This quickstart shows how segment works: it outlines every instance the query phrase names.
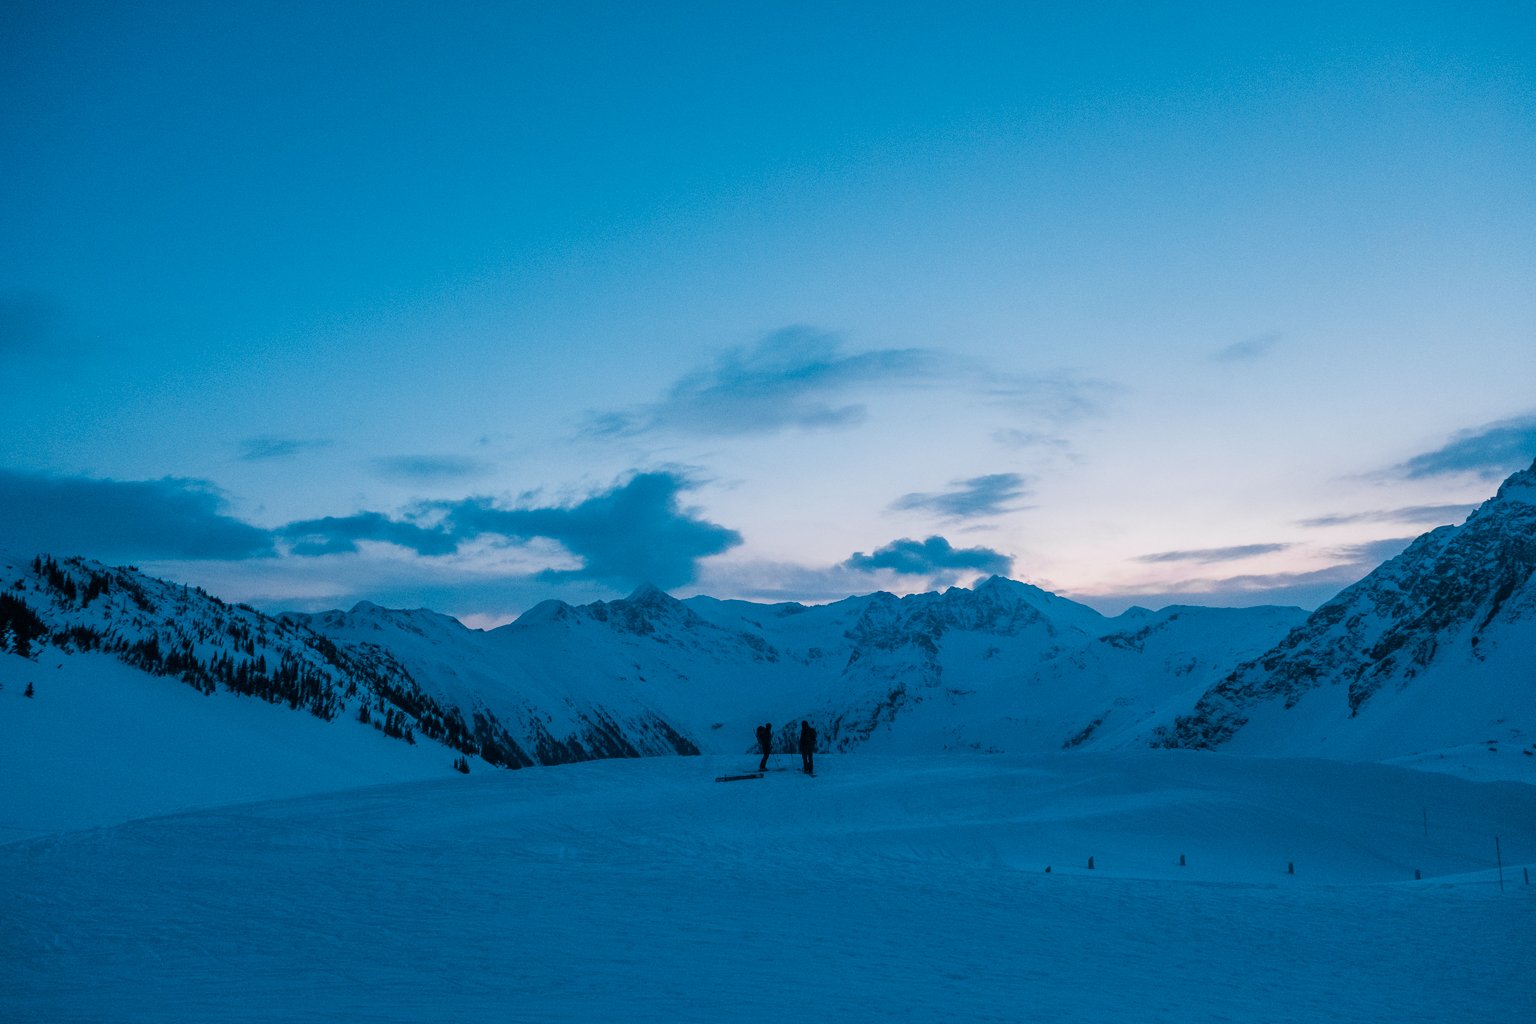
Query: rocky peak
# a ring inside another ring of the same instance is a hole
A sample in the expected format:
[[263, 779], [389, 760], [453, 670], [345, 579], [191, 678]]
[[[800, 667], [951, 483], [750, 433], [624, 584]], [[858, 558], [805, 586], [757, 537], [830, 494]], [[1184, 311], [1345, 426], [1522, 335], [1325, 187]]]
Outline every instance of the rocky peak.
[[594, 620], [607, 623], [616, 630], [641, 635], [653, 634], [661, 626], [690, 628], [703, 622], [691, 609], [653, 584], [643, 583], [625, 599], [608, 602], [598, 602], [584, 607], [580, 610]]
[[1327, 686], [1339, 686], [1352, 718], [1389, 682], [1401, 690], [1434, 663], [1452, 657], [1482, 660], [1491, 644], [1498, 644], [1499, 627], [1536, 616], [1536, 466], [1508, 477], [1495, 497], [1484, 503], [1460, 526], [1444, 526], [1418, 537], [1406, 550], [1322, 606], [1266, 655], [1243, 665], [1201, 698], [1194, 711], [1159, 739], [1168, 745], [1212, 746], [1223, 742], [1248, 721], [1250, 708], [1277, 699], [1292, 707], [1309, 691]]
[[1536, 505], [1536, 461], [1533, 461], [1532, 467], [1516, 473], [1505, 480], [1492, 500], [1500, 503], [1530, 505]]

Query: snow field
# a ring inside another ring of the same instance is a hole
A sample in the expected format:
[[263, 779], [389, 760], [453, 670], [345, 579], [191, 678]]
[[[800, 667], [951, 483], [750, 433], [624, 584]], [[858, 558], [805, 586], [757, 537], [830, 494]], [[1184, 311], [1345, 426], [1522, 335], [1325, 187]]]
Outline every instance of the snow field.
[[[795, 1016], [848, 1020], [995, 1021], [1428, 1021], [1526, 1019], [1536, 993], [1535, 888], [1520, 885], [1520, 867], [1536, 864], [1536, 789], [1377, 766], [1154, 751], [1026, 757], [822, 757], [814, 780], [786, 770], [760, 780], [714, 784], [714, 775], [751, 766], [744, 757], [658, 758], [473, 775], [231, 806], [0, 845], [0, 1018], [43, 1021], [425, 1021], [490, 1018], [500, 1021], [763, 1021]], [[1503, 839], [1506, 889], [1496, 884], [1492, 834]]]
[[[348, 719], [329, 722], [257, 699], [221, 692], [207, 696], [176, 680], [148, 675], [101, 653], [62, 655], [50, 649], [37, 662], [0, 652], [0, 843], [49, 832], [115, 824], [136, 818], [198, 808], [451, 774], [452, 751], [429, 741], [410, 747]], [[27, 683], [34, 683], [35, 697], [24, 698]]]

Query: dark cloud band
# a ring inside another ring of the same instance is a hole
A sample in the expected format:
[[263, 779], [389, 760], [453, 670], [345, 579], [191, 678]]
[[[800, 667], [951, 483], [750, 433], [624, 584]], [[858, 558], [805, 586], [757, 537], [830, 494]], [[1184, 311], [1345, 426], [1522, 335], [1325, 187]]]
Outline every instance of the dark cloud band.
[[583, 562], [579, 569], [543, 571], [538, 577], [545, 580], [590, 580], [629, 588], [647, 581], [665, 589], [687, 584], [697, 576], [699, 560], [728, 550], [743, 542], [738, 532], [699, 518], [695, 512], [682, 508], [678, 497], [692, 485], [676, 473], [658, 472], [635, 475], [616, 487], [571, 506], [508, 508], [485, 496], [420, 505], [415, 519], [397, 519], [375, 512], [292, 523], [282, 529], [294, 555], [307, 556], [354, 552], [362, 541], [390, 543], [429, 557], [450, 554], [466, 543], [485, 538], [524, 541], [541, 538], [555, 541]]
[[329, 446], [331, 442], [324, 440], [290, 438], [271, 436], [249, 438], [242, 444], [239, 456], [241, 461], [254, 462], [288, 459]]
[[1012, 570], [1012, 558], [997, 551], [984, 547], [955, 549], [945, 537], [935, 535], [920, 541], [904, 538], [892, 542], [869, 554], [858, 552], [840, 564], [846, 568], [863, 572], [890, 570], [904, 575], [950, 577], [957, 572], [966, 571], [1007, 576]]
[[1536, 414], [1499, 421], [1459, 433], [1442, 447], [1413, 457], [1393, 467], [1387, 475], [1410, 479], [1418, 479], [1470, 473], [1487, 480], [1498, 479], [1529, 464], [1536, 455]]
[[545, 570], [542, 579], [587, 579], [627, 586], [648, 582], [665, 589], [686, 584], [696, 578], [698, 561], [742, 544], [739, 532], [704, 520], [679, 505], [679, 495], [691, 485], [676, 473], [655, 472], [638, 474], [616, 488], [569, 507], [504, 509], [485, 499], [470, 499], [445, 505], [447, 528], [460, 539], [490, 534], [520, 538], [546, 538], [556, 541], [585, 563], [577, 570]]
[[39, 475], [0, 470], [0, 543], [16, 551], [85, 555], [106, 560], [168, 558], [193, 559], [246, 559], [276, 554], [270, 533], [225, 514], [223, 500], [214, 486], [202, 481], [174, 478], [151, 481], [128, 481]]
[[427, 557], [452, 555], [468, 542], [494, 537], [517, 542], [539, 539], [554, 540], [582, 562], [581, 568], [540, 572], [542, 580], [587, 580], [626, 588], [648, 582], [667, 589], [687, 584], [697, 576], [699, 561], [742, 544], [741, 534], [681, 506], [680, 496], [693, 485], [678, 473], [640, 473], [608, 490], [570, 506], [506, 508], [485, 497], [423, 504], [400, 518], [376, 511], [295, 521], [270, 532], [227, 515], [217, 491], [205, 482], [176, 479], [131, 482], [43, 476], [0, 470], [0, 545], [20, 553], [82, 554], [107, 560], [196, 559], [240, 560], [277, 556], [281, 551], [300, 558], [356, 553], [364, 543], [387, 543]]

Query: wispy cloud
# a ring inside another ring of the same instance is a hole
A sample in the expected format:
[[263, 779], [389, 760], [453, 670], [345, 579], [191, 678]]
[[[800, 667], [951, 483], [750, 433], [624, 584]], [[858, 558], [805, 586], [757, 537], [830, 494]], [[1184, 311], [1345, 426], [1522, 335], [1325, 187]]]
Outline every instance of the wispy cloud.
[[917, 492], [906, 494], [892, 503], [891, 509], [905, 511], [930, 511], [951, 519], [972, 519], [988, 517], [1012, 511], [1018, 507], [1015, 503], [1028, 494], [1028, 479], [1019, 474], [1002, 473], [985, 475], [954, 482], [950, 490], [938, 492]]
[[790, 428], [817, 429], [851, 426], [863, 420], [866, 408], [854, 396], [861, 389], [916, 382], [936, 367], [936, 355], [921, 349], [885, 349], [846, 354], [838, 337], [797, 326], [780, 330], [749, 346], [732, 349], [720, 355], [710, 366], [680, 378], [660, 401], [628, 411], [599, 415], [589, 424], [589, 432], [602, 435], [631, 435], [654, 431], [709, 435], [737, 435], [775, 432]]
[[839, 337], [801, 326], [778, 330], [752, 345], [729, 349], [706, 367], [679, 378], [659, 401], [625, 410], [590, 416], [585, 432], [597, 436], [632, 436], [652, 432], [713, 436], [774, 433], [793, 428], [808, 430], [846, 428], [863, 422], [867, 414], [866, 400], [874, 393], [902, 389], [952, 388], [1036, 421], [1059, 424], [1099, 412], [1115, 385], [1067, 371], [1037, 374], [1009, 373], [925, 348], [878, 349], [849, 353]]
[[1392, 523], [1438, 525], [1452, 524], [1461, 521], [1478, 506], [1471, 504], [1430, 504], [1410, 506], [1393, 509], [1333, 514], [1299, 521], [1299, 525], [1310, 528], [1322, 528], [1343, 525], [1365, 523]]
[[1536, 456], [1536, 414], [1498, 421], [1460, 432], [1442, 447], [1415, 456], [1388, 469], [1384, 475], [1409, 479], [1420, 479], [1450, 475], [1473, 474], [1485, 480], [1496, 480], [1529, 465]]
[[1417, 538], [1413, 537], [1399, 537], [1378, 540], [1340, 547], [1334, 550], [1333, 555], [1349, 565], [1369, 565], [1373, 568], [1401, 554]]
[[1306, 571], [1195, 577], [1112, 593], [1070, 595], [1112, 614], [1136, 604], [1156, 608], [1172, 604], [1196, 604], [1226, 607], [1265, 605], [1295, 605], [1310, 609], [1321, 605], [1405, 550], [1415, 538], [1399, 537], [1339, 547], [1328, 553], [1337, 563], [1319, 569]]
[[1072, 443], [1066, 438], [1050, 432], [1025, 430], [1014, 428], [1002, 428], [992, 432], [992, 440], [1003, 447], [1020, 450], [1032, 448], [1054, 449], [1062, 453], [1070, 453]]
[[406, 455], [375, 459], [372, 463], [376, 471], [385, 476], [421, 482], [437, 482], [462, 480], [485, 475], [493, 468], [489, 463], [469, 457], [421, 455]]
[[319, 439], [303, 439], [274, 436], [261, 436], [247, 439], [241, 445], [239, 456], [240, 461], [253, 462], [287, 459], [328, 447], [333, 442]]
[[1114, 614], [1137, 605], [1156, 609], [1172, 604], [1191, 604], [1220, 607], [1241, 607], [1261, 605], [1293, 605], [1309, 609], [1317, 607], [1368, 574], [1376, 566], [1364, 563], [1345, 563], [1314, 571], [1196, 578], [1145, 588], [1134, 588], [1112, 592], [1067, 594], [1108, 614]]
[[1212, 563], [1238, 560], [1286, 550], [1293, 545], [1287, 543], [1263, 543], [1246, 545], [1203, 549], [1167, 551], [1138, 556], [1136, 560], [1149, 563], [1184, 562]]
[[172, 478], [150, 481], [123, 481], [77, 477], [60, 477], [0, 470], [0, 542], [21, 553], [49, 552], [64, 555], [80, 554], [105, 560], [136, 560], [156, 558], [211, 559], [245, 559], [276, 554], [271, 533], [227, 515], [222, 494], [206, 481]]
[[999, 373], [989, 367], [958, 365], [952, 368], [952, 382], [985, 400], [1036, 421], [1052, 424], [1063, 424], [1102, 414], [1109, 398], [1122, 390], [1120, 386], [1104, 379], [1088, 377], [1066, 370], [1039, 374]]
[[1012, 567], [1012, 558], [987, 547], [955, 549], [945, 537], [935, 535], [920, 541], [904, 538], [893, 541], [870, 554], [857, 552], [841, 563], [843, 567], [863, 572], [887, 570], [906, 575], [953, 578], [956, 573], [966, 571], [1007, 576]]
[[1281, 338], [1278, 333], [1270, 332], [1239, 341], [1226, 346], [1212, 354], [1210, 358], [1215, 361], [1229, 363], [1257, 361], [1268, 355]]

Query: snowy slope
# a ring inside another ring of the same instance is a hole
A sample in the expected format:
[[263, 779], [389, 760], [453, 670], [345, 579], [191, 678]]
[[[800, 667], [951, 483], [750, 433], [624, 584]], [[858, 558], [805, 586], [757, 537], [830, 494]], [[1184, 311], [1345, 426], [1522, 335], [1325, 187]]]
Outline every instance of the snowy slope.
[[[454, 706], [443, 706], [421, 690], [387, 651], [350, 649], [298, 623], [272, 618], [243, 605], [230, 605], [201, 591], [143, 575], [131, 567], [109, 567], [84, 559], [22, 558], [0, 554], [0, 570], [6, 583], [0, 595], [0, 650], [37, 658], [101, 652], [174, 685], [185, 685], [202, 694], [233, 693], [308, 714], [323, 721], [368, 727], [410, 746], [419, 738], [469, 754], [484, 753], [483, 744]], [[206, 728], [217, 733], [220, 717], [211, 714]]]
[[[648, 758], [475, 775], [207, 811], [0, 845], [0, 1020], [64, 1022], [425, 1021], [489, 1019], [506, 1022], [855, 1020], [1125, 1022], [1418, 1022], [1527, 1020], [1532, 1002], [1536, 889], [1522, 884], [1522, 869], [1536, 862], [1536, 789], [1341, 762], [1282, 762], [1175, 751], [1024, 757], [830, 755], [814, 780], [790, 773], [741, 784], [709, 781], [740, 758]], [[1500, 837], [1505, 888], [1499, 888], [1494, 837]]]
[[968, 749], [988, 751], [1050, 751], [1060, 749], [1115, 749], [1146, 745], [1148, 732], [1192, 708], [1198, 698], [1240, 662], [1258, 655], [1306, 617], [1301, 609], [1273, 607], [1222, 609], [1173, 606], [1154, 612], [1129, 613], [1110, 621], [1117, 629], [1080, 644], [1055, 648], [1030, 663], [1017, 659], [1004, 664], [998, 677], [990, 680], [968, 669], [946, 649], [947, 678], [965, 688], [964, 696], [915, 706], [892, 730], [871, 740], [872, 749]]
[[[227, 691], [210, 694], [138, 670], [102, 653], [72, 654], [52, 651], [35, 661], [0, 652], [0, 843], [51, 832], [101, 826], [188, 810], [400, 781], [445, 777], [454, 774], [449, 753], [435, 743], [404, 744], [349, 718], [331, 722]], [[29, 683], [35, 696], [24, 696]]]
[[1429, 757], [1443, 749], [1532, 750], [1536, 740], [1536, 468], [1513, 476], [1460, 527], [1443, 527], [1422, 536], [1401, 554], [1320, 608], [1270, 652], [1241, 666], [1202, 696], [1194, 709], [1162, 732], [1161, 740], [1169, 745], [1207, 747], [1220, 745], [1237, 752], [1286, 753], [1374, 760]]
[[[817, 724], [823, 749], [846, 750], [870, 743], [894, 752], [963, 749], [1053, 750], [1095, 720], [1115, 697], [1037, 679], [1047, 665], [1063, 666], [1084, 650], [1120, 643], [1120, 667], [1136, 665], [1135, 687], [1156, 679], [1152, 694], [1191, 691], [1183, 711], [1222, 670], [1265, 649], [1304, 617], [1299, 609], [1144, 611], [1114, 619], [1026, 584], [995, 578], [976, 586], [899, 598], [883, 592], [821, 606], [765, 605], [698, 597], [679, 602], [649, 587], [626, 600], [578, 607], [548, 601], [512, 624], [487, 634], [503, 657], [503, 678], [536, 678], [548, 693], [594, 693], [605, 702], [636, 699], [710, 753], [749, 749], [756, 723], [774, 722], [780, 751], [790, 751], [801, 719]], [[1130, 622], [1140, 634], [1156, 624], [1156, 643], [1118, 633]], [[338, 638], [356, 639], [358, 634], [335, 632], [323, 617], [314, 624]], [[1123, 685], [1104, 670], [1100, 686]], [[1050, 717], [1050, 727], [1020, 727]]]
[[626, 666], [611, 664], [601, 673], [552, 673], [547, 666], [565, 662], [559, 649], [533, 650], [521, 658], [493, 633], [469, 629], [454, 619], [423, 609], [412, 611], [390, 610], [365, 602], [348, 611], [312, 615], [286, 614], [283, 619], [304, 624], [368, 656], [370, 651], [398, 662], [422, 688], [444, 706], [459, 707], [467, 720], [476, 723], [477, 734], [496, 735], [496, 744], [525, 755], [507, 759], [519, 764], [550, 764], [604, 757], [698, 752], [696, 747], [646, 704], [645, 696], [627, 687]]
[[[1525, 592], [1516, 580], [1491, 614], [1479, 607], [1455, 684], [1464, 704], [1442, 696], [1433, 656], [1406, 687], [1379, 685], [1360, 706], [1385, 735], [1377, 747], [1327, 748], [1293, 725], [1325, 687], [1255, 706], [1228, 746], [1264, 753], [1296, 748], [1337, 757], [1389, 756], [1414, 728], [1429, 746], [1406, 762], [1471, 778], [1373, 764], [1144, 749], [1147, 729], [1188, 713], [1237, 661], [1253, 662], [1305, 617], [1296, 609], [1134, 611], [1114, 620], [1009, 580], [903, 599], [877, 594], [819, 607], [673, 599], [647, 587], [623, 601], [538, 607], [509, 627], [481, 633], [435, 613], [371, 607], [279, 621], [130, 571], [74, 561], [42, 565], [8, 564], [7, 647], [24, 637], [32, 657], [0, 652], [0, 1020], [97, 1021], [315, 1020], [708, 1021], [797, 1017], [950, 1021], [1419, 1021], [1524, 1019], [1532, 1000], [1536, 785], [1475, 779], [1531, 771], [1536, 747], [1444, 749], [1514, 691], [1503, 673], [1521, 671]], [[598, 722], [636, 752], [650, 720], [699, 740], [707, 756], [634, 758], [513, 772], [450, 770], [448, 747], [390, 737], [356, 713], [366, 705], [415, 730], [457, 721], [459, 740], [538, 756], [537, 729], [563, 743]], [[722, 785], [713, 776], [752, 766], [751, 724], [808, 715], [847, 753], [821, 755], [814, 779], [789, 771]]]

